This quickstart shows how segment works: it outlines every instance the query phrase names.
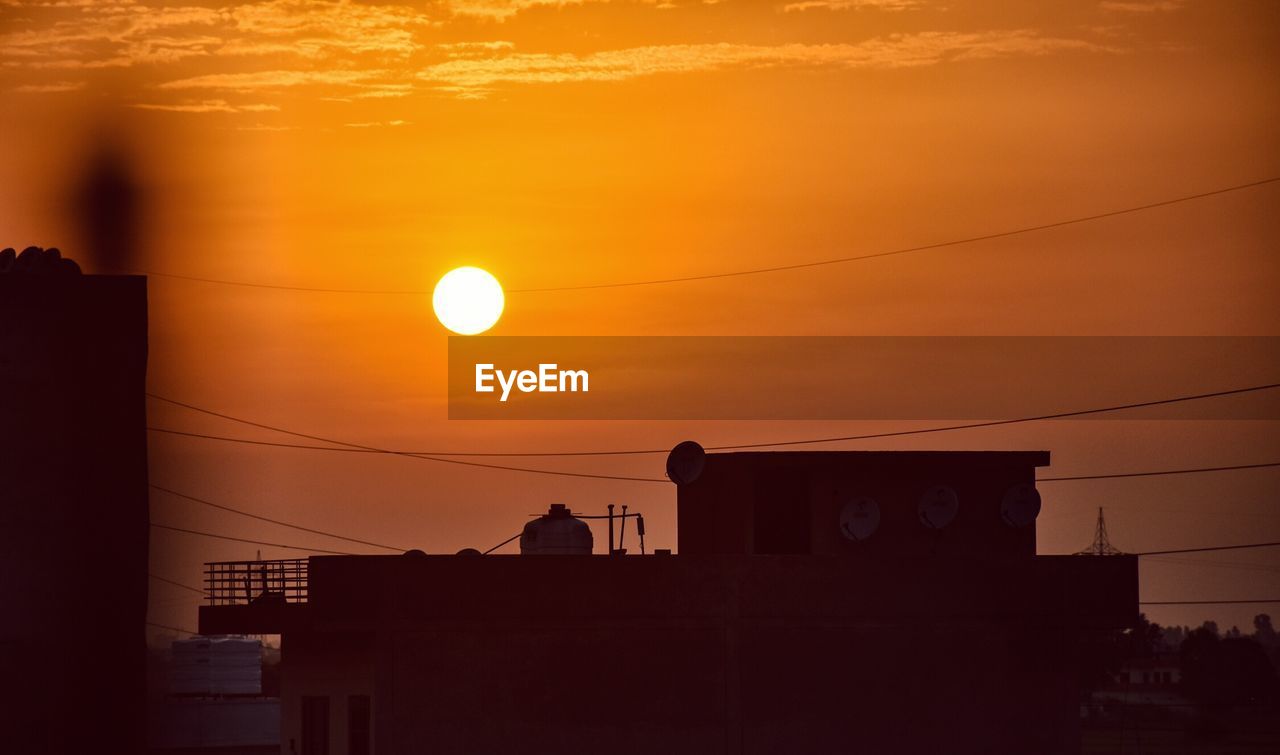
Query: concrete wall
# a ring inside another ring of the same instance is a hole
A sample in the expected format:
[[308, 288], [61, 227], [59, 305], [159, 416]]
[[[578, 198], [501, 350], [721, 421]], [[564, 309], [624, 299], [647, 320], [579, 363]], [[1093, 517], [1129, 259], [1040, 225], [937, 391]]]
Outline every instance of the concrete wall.
[[150, 708], [151, 725], [150, 744], [151, 749], [174, 749], [250, 747], [278, 748], [280, 733], [280, 700], [276, 698], [181, 699], [169, 698], [154, 702]]
[[352, 694], [373, 696], [376, 716], [377, 699], [373, 694], [372, 635], [356, 633], [299, 632], [282, 635], [280, 741], [282, 754], [302, 753], [301, 713], [303, 696], [326, 696], [329, 700], [329, 755], [348, 755], [348, 699]]
[[797, 556], [679, 557], [313, 557], [308, 630], [285, 635], [285, 748], [296, 733], [301, 694], [331, 694], [331, 753], [345, 752], [345, 695], [372, 688], [377, 753], [569, 752], [663, 753], [998, 752], [1077, 753], [1078, 707], [1071, 656], [1078, 629], [1124, 625], [1137, 615], [1136, 558], [1037, 557], [1012, 568], [1006, 560], [945, 557], [895, 559]]
[[[1044, 452], [751, 452], [709, 454], [700, 479], [678, 488], [678, 550], [682, 555], [761, 553], [758, 525], [774, 531], [788, 522], [759, 521], [763, 510], [796, 517], [804, 531], [805, 547], [797, 552], [824, 555], [856, 554], [879, 557], [943, 554], [991, 558], [1029, 558], [1035, 555], [1035, 525], [1013, 529], [1000, 520], [1002, 496], [1013, 484], [1034, 483], [1036, 467], [1048, 464], [1049, 454]], [[838, 531], [839, 512], [845, 501], [854, 496], [869, 496], [878, 502], [882, 518], [878, 531], [865, 542], [851, 542]], [[916, 518], [919, 497], [932, 486], [942, 484], [956, 490], [961, 504], [955, 520], [940, 531], [929, 530]]]

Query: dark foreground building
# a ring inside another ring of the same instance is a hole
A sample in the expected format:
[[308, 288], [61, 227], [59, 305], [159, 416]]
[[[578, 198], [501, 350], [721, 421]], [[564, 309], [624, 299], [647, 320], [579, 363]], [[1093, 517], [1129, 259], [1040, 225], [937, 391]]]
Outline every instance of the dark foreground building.
[[679, 490], [679, 555], [314, 557], [306, 561], [210, 564], [215, 604], [200, 609], [202, 633], [282, 633], [282, 750], [303, 755], [454, 753], [1078, 753], [1078, 703], [1072, 651], [1081, 632], [1130, 625], [1137, 615], [1137, 565], [1134, 557], [1035, 556], [1035, 468], [1048, 464], [1048, 453], [845, 452], [712, 454]]
[[145, 408], [147, 341], [146, 280], [140, 276], [81, 276], [74, 264], [37, 250], [25, 252], [16, 266], [11, 255], [0, 253], [0, 686], [0, 751], [19, 753], [140, 752], [143, 748], [146, 673], [145, 650], [148, 544], [148, 492]]

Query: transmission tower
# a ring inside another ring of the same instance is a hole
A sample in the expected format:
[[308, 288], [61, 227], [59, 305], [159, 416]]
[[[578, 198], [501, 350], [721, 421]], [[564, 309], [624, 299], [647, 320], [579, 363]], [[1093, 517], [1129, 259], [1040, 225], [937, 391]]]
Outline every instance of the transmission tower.
[[1123, 555], [1123, 552], [1111, 545], [1108, 536], [1102, 507], [1099, 507], [1094, 539], [1092, 544], [1087, 548], [1073, 555], [1094, 555], [1098, 556]]

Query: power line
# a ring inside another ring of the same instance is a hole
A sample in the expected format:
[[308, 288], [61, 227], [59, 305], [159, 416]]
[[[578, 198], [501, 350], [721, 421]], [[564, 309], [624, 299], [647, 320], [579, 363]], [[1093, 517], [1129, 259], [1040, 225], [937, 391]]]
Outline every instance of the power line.
[[[390, 450], [350, 443], [302, 433], [239, 418], [148, 393], [150, 397], [199, 412], [256, 427], [282, 433], [324, 442], [349, 446], [364, 451], [477, 467], [543, 474], [643, 482], [666, 483], [666, 479], [631, 477], [567, 472], [471, 462], [424, 455], [416, 453]], [[1244, 470], [1280, 467], [1280, 462], [1264, 462], [1252, 464], [1128, 472], [1039, 478], [1037, 482], [1054, 482], [1130, 478]], [[876, 437], [898, 434], [908, 434], [920, 432], [941, 431], [943, 427], [924, 430], [862, 436], [849, 436], [845, 439]], [[217, 436], [196, 436], [238, 443], [244, 439], [224, 438]], [[305, 446], [313, 450], [344, 450]], [[277, 445], [261, 441], [249, 441], [254, 444]], [[996, 424], [1008, 424], [1016, 420], [1001, 420]], [[1264, 388], [1238, 389], [1235, 393]], [[953, 426], [948, 429], [959, 429], [963, 426]], [[1102, 410], [1083, 410], [1088, 413]], [[796, 444], [804, 441], [793, 441], [788, 444]], [[1169, 399], [1165, 402], [1187, 399]], [[291, 443], [285, 447], [297, 447]], [[757, 444], [750, 447], [757, 447], [765, 444]], [[714, 447], [720, 449], [731, 447]]]
[[1107, 474], [1067, 476], [1058, 477], [1040, 478], [1036, 480], [1037, 483], [1044, 482], [1073, 481], [1124, 478], [1187, 474], [1198, 473], [1230, 471], [1270, 468], [1280, 466], [1280, 462], [1266, 462], [1254, 464], [1211, 467], [1187, 468], [1164, 470]]
[[303, 531], [359, 544], [376, 547], [403, 553], [405, 549], [337, 534], [259, 515], [193, 496], [160, 486], [151, 483], [150, 488], [190, 501], [258, 520]]
[[[740, 450], [887, 438], [981, 428], [1083, 416], [1236, 395], [1280, 388], [1280, 382], [1261, 385], [1095, 408], [1001, 420], [997, 420], [888, 432], [784, 441], [708, 446], [707, 451]], [[340, 448], [236, 438], [153, 427], [148, 427], [151, 431], [188, 437], [256, 445], [312, 450], [442, 457], [458, 456], [475, 457], [561, 457], [666, 454], [670, 449], [536, 452], [391, 451], [362, 446]], [[257, 427], [316, 440], [322, 439], [245, 420], [152, 394], [147, 395], [153, 398], [221, 418]]]
[[1280, 176], [1252, 182], [1096, 214], [976, 236], [861, 255], [809, 262], [709, 274], [638, 281], [523, 289], [513, 289], [509, 293], [540, 293], [643, 286], [699, 281], [771, 273], [853, 262], [919, 252], [1009, 237], [1125, 215], [1256, 187], [1280, 181]]
[[1280, 598], [1276, 599], [1238, 600], [1196, 600], [1174, 601], [1140, 601], [1138, 605], [1205, 605], [1228, 604], [1249, 604], [1280, 603]]
[[240, 418], [181, 402], [151, 393], [146, 393], [148, 397], [195, 411], [251, 426], [317, 441], [380, 453], [456, 465], [499, 470], [568, 477], [638, 482], [667, 483], [665, 478], [649, 478], [573, 472], [482, 463], [390, 450], [307, 434]]
[[[261, 541], [169, 526], [152, 522], [151, 526], [163, 529], [220, 539], [290, 549], [335, 555], [361, 555], [351, 553]], [[1280, 547], [1280, 541], [1256, 543], [1210, 546], [1129, 553], [1124, 555], [1139, 557], [1231, 550], [1250, 549], [1268, 547]], [[488, 550], [486, 554], [503, 546], [519, 537], [519, 533]], [[161, 581], [171, 581], [157, 576]], [[188, 586], [179, 584], [179, 586], [195, 589]]]
[[[1265, 542], [1216, 546], [1207, 546], [1187, 548], [1137, 552], [1119, 552], [1114, 555], [1142, 557], [1159, 556], [1179, 554], [1263, 548], [1268, 547], [1280, 547], [1280, 541]], [[1077, 554], [1062, 554], [1065, 555], [1087, 555], [1083, 553]], [[1105, 558], [1110, 556], [1100, 556]]]
[[1280, 567], [1269, 566], [1265, 564], [1217, 561], [1198, 559], [1186, 559], [1163, 557], [1149, 557], [1148, 560], [1164, 564], [1169, 564], [1202, 568], [1206, 567], [1230, 569], [1265, 572], [1280, 573]]
[[[1131, 478], [1259, 469], [1278, 467], [1280, 462], [1266, 462], [1254, 464], [1160, 470], [1037, 478], [1036, 483]], [[385, 454], [421, 458], [432, 458], [412, 452], [403, 452], [370, 448], [338, 448], [264, 441], [183, 432], [159, 428], [147, 428], [159, 432], [218, 441], [307, 450]], [[575, 476], [588, 476], [609, 479], [648, 482], [669, 482], [664, 479], [574, 474]], [[573, 474], [542, 470], [494, 465], [471, 464], [477, 466], [495, 468], [513, 471], [538, 472], [549, 474]], [[453, 460], [433, 459], [439, 461], [451, 461], [455, 463], [464, 463]], [[937, 431], [945, 428], [918, 431], [921, 432]], [[794, 443], [826, 441], [795, 441]], [[716, 450], [734, 447], [716, 447]], [[471, 455], [463, 452], [456, 455]], [[292, 434], [285, 430], [277, 431]], [[599, 452], [605, 454], [612, 452]]]
[[[927, 251], [1004, 238], [1101, 220], [1258, 187], [1280, 181], [1279, 176], [1259, 180], [1124, 208], [1057, 221], [957, 239], [866, 254], [792, 264], [668, 278], [565, 286], [512, 289], [507, 293], [544, 293], [658, 285], [746, 276], [811, 268]], [[322, 288], [258, 283], [147, 271], [136, 271], [142, 274], [213, 284], [302, 292], [386, 295], [430, 295], [430, 290], [409, 290]]]
[[1054, 413], [1004, 420], [996, 420], [900, 431], [770, 443], [744, 444], [712, 447], [707, 450], [736, 450], [756, 448], [787, 446], [896, 437], [990, 427], [1083, 416], [1156, 406], [1268, 390], [1280, 387], [1280, 383], [1270, 383], [1262, 385], [1141, 402], [1088, 409]]
[[1141, 556], [1153, 556], [1216, 551], [1248, 549], [1280, 546], [1280, 541], [1220, 546], [1212, 546], [1154, 551], [1139, 552], [1128, 555]]
[[202, 589], [191, 586], [153, 573], [149, 573], [149, 577], [152, 579], [202, 595], [206, 592]]
[[160, 524], [152, 522], [150, 526], [156, 528], [212, 538], [244, 543], [332, 555], [358, 555], [353, 553], [316, 548], [269, 542], [251, 539], [230, 536]]
[[[397, 452], [358, 448], [326, 446], [268, 441], [191, 432], [159, 427], [147, 426], [148, 431], [178, 436], [243, 444], [283, 448], [362, 454], [388, 454]], [[500, 455], [482, 453], [474, 454], [458, 452], [446, 455], [463, 456], [479, 456]], [[428, 452], [402, 451], [398, 454], [425, 454]], [[521, 456], [524, 454], [509, 454], [513, 456]]]

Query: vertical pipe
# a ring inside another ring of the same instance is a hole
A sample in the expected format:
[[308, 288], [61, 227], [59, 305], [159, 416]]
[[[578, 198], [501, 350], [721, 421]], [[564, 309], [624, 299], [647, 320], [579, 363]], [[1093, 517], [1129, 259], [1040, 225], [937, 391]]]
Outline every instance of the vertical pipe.
[[614, 550], [614, 510], [615, 506], [612, 503], [607, 506], [608, 512], [608, 526], [609, 530], [608, 541], [608, 555], [612, 555]]
[[645, 555], [645, 545], [644, 541], [645, 531], [644, 522], [642, 514], [636, 514], [637, 522], [637, 531], [640, 541], [640, 549], [641, 555]]
[[618, 548], [620, 551], [625, 550], [624, 542], [627, 518], [628, 517], [627, 512], [628, 506], [624, 504], [622, 508], [620, 531], [618, 544]]

